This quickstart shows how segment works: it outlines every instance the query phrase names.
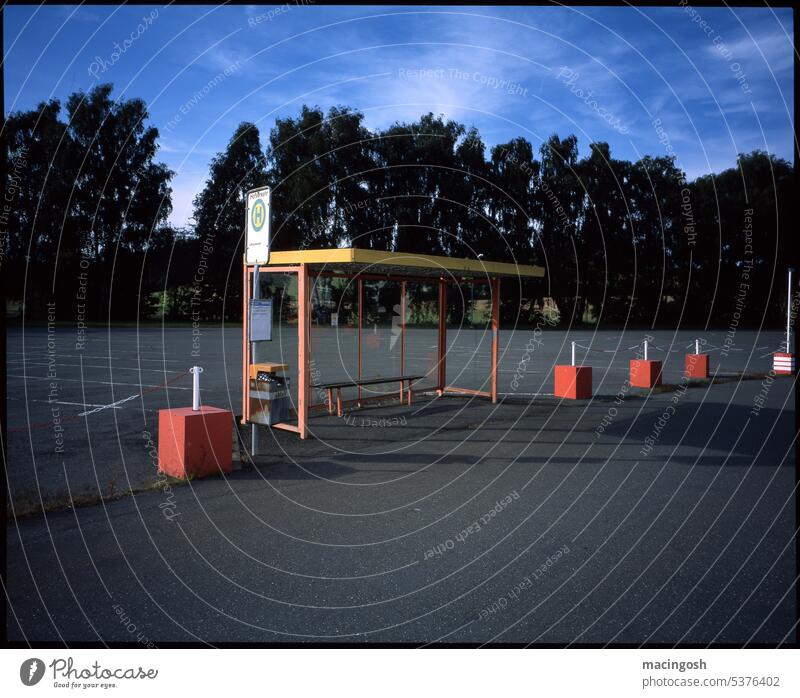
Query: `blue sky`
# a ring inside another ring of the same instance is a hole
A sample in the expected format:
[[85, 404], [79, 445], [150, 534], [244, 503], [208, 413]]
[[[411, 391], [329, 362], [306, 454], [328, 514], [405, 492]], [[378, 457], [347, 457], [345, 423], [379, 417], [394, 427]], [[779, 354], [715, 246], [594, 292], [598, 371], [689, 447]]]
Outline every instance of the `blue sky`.
[[415, 118], [429, 110], [478, 128], [488, 146], [522, 134], [537, 147], [552, 133], [577, 135], [582, 154], [592, 140], [607, 140], [615, 157], [672, 154], [690, 178], [732, 166], [737, 153], [761, 148], [793, 162], [792, 12], [788, 9], [700, 8], [427, 7], [333, 7], [299, 4], [255, 6], [5, 7], [5, 110], [26, 110], [49, 98], [64, 99], [73, 91], [112, 81], [116, 97], [141, 97], [148, 103], [152, 122], [161, 132], [160, 158], [175, 171], [172, 221], [183, 226], [191, 217], [191, 200], [204, 184], [210, 158], [224, 147], [237, 124], [247, 119], [260, 125], [264, 143], [276, 117], [296, 114], [303, 103], [328, 107], [342, 104], [360, 109], [372, 129]]

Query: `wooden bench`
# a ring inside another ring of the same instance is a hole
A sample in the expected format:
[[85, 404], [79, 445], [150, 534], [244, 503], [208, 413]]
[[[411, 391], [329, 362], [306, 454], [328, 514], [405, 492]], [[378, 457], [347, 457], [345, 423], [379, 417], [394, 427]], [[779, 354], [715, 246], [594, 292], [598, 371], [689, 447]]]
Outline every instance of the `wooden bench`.
[[400, 403], [404, 404], [404, 392], [407, 396], [407, 404], [412, 405], [412, 385], [414, 381], [425, 377], [421, 375], [405, 375], [385, 378], [372, 378], [360, 380], [350, 380], [338, 382], [311, 384], [311, 388], [323, 389], [327, 391], [327, 405], [329, 414], [333, 414], [333, 391], [336, 390], [336, 408], [337, 416], [342, 417], [342, 399], [341, 394], [342, 388], [351, 387], [361, 387], [363, 386], [397, 382], [400, 384]]

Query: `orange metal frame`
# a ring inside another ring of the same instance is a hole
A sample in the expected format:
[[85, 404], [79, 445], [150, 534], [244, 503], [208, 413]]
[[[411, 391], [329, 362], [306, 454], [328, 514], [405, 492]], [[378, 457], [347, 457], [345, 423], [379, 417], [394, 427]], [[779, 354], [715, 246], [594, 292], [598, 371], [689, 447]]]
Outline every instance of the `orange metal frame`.
[[[297, 274], [298, 278], [298, 388], [297, 425], [289, 423], [279, 423], [272, 425], [274, 428], [298, 433], [303, 440], [307, 437], [309, 369], [308, 358], [309, 318], [309, 297], [308, 270], [305, 264], [296, 266], [280, 267], [264, 266], [264, 274], [285, 273]], [[253, 265], [243, 264], [243, 334], [242, 339], [243, 351], [242, 396], [243, 397], [242, 424], [249, 423], [249, 366], [252, 360], [248, 338], [248, 305], [253, 293], [252, 273], [254, 269]]]
[[[298, 433], [303, 440], [308, 437], [308, 420], [310, 410], [327, 405], [311, 405], [310, 397], [311, 309], [311, 274], [306, 263], [293, 266], [263, 266], [263, 274], [286, 273], [298, 274], [298, 387], [297, 424], [279, 423], [272, 427]], [[470, 283], [489, 283], [491, 287], [491, 329], [492, 333], [490, 391], [484, 391], [448, 386], [446, 380], [446, 344], [447, 336], [446, 315], [448, 278], [438, 278], [439, 309], [437, 382], [436, 391], [440, 396], [446, 392], [489, 398], [495, 404], [498, 399], [498, 380], [500, 279], [471, 279]], [[357, 282], [358, 306], [358, 381], [362, 378], [363, 279], [374, 279], [399, 281], [401, 286], [401, 375], [405, 370], [405, 349], [407, 282], [436, 283], [429, 277], [382, 275], [358, 275]], [[248, 305], [253, 293], [252, 265], [243, 264], [243, 308], [242, 425], [249, 422], [249, 366], [252, 360], [248, 338]], [[358, 385], [358, 396], [356, 400], [341, 401], [341, 394], [337, 393], [337, 411], [340, 416], [342, 406], [350, 404], [361, 405], [367, 401], [386, 399], [387, 395], [363, 398], [361, 385]], [[354, 275], [319, 271], [312, 276], [350, 278]], [[412, 400], [411, 385], [405, 392], [401, 383], [400, 392], [401, 405], [406, 391], [408, 405]], [[332, 396], [328, 395], [328, 411], [332, 410]]]
[[439, 395], [442, 395], [446, 387], [446, 289], [446, 279], [439, 279], [439, 325], [438, 348], [439, 353], [438, 362], [438, 380], [437, 391]]
[[500, 278], [493, 278], [489, 281], [491, 288], [491, 330], [492, 334], [491, 357], [490, 390], [485, 391], [463, 388], [446, 384], [446, 312], [442, 314], [441, 309], [446, 306], [446, 280], [442, 279], [440, 285], [439, 361], [439, 387], [437, 391], [440, 395], [446, 392], [487, 398], [496, 404], [498, 400], [498, 360], [499, 356], [500, 294]]
[[491, 360], [491, 401], [496, 404], [498, 397], [498, 366], [499, 344], [500, 310], [500, 278], [493, 278], [491, 287], [492, 305], [491, 325], [492, 333]]
[[358, 388], [358, 399], [357, 403], [359, 407], [361, 406], [362, 392], [362, 387], [359, 382], [362, 380], [362, 338], [363, 316], [363, 280], [360, 276], [357, 281], [358, 305], [358, 328], [357, 332], [358, 338], [358, 379], [359, 383]]

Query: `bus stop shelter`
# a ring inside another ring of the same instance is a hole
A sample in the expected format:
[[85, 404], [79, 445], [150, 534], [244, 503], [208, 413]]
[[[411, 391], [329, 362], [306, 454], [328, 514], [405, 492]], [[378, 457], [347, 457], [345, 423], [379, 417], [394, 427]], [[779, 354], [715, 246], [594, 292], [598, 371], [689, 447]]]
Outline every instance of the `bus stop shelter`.
[[[310, 416], [316, 412], [341, 415], [346, 407], [394, 397], [411, 405], [414, 393], [455, 394], [480, 397], [497, 402], [501, 279], [525, 280], [544, 277], [543, 267], [470, 259], [349, 248], [271, 252], [269, 265], [243, 264], [243, 309], [242, 424], [254, 423], [253, 396], [259, 394], [254, 377], [270, 371], [283, 376], [291, 392], [291, 407], [285, 419], [268, 425], [308, 437]], [[250, 341], [252, 300], [271, 300], [271, 341]], [[448, 307], [459, 320], [448, 337]], [[448, 374], [448, 353], [452, 363]]]

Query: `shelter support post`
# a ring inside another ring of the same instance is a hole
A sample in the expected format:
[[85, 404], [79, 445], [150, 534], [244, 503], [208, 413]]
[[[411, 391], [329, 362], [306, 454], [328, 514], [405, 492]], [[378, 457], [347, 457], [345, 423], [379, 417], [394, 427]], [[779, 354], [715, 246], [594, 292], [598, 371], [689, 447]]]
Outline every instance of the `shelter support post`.
[[491, 280], [492, 310], [491, 320], [492, 332], [491, 361], [491, 397], [492, 403], [497, 403], [498, 391], [498, 364], [499, 342], [500, 306], [500, 277]]
[[361, 407], [362, 389], [360, 382], [362, 379], [362, 336], [363, 314], [363, 279], [359, 277], [357, 283], [358, 305], [358, 329], [357, 333], [358, 343], [358, 378], [359, 384], [357, 389], [358, 393], [358, 406]]
[[401, 281], [401, 305], [400, 309], [401, 321], [401, 375], [405, 375], [405, 337], [406, 315], [407, 298], [406, 281]]
[[243, 302], [242, 345], [242, 351], [243, 355], [242, 364], [242, 410], [241, 425], [247, 424], [249, 417], [249, 398], [248, 394], [249, 386], [249, 362], [248, 321], [248, 301], [250, 297], [249, 269], [247, 265], [243, 263], [242, 304]]
[[446, 385], [446, 316], [447, 312], [446, 303], [446, 280], [440, 277], [439, 284], [439, 326], [438, 349], [438, 384], [437, 391], [440, 396], [444, 392]]
[[298, 406], [297, 410], [299, 435], [303, 440], [307, 436], [309, 369], [308, 343], [309, 335], [309, 281], [308, 266], [300, 263], [298, 271]]
[[[401, 354], [400, 369], [401, 375], [405, 375], [405, 335], [406, 313], [406, 305], [407, 301], [406, 292], [406, 281], [402, 280], [400, 284], [400, 309], [401, 331], [400, 341], [401, 345]], [[400, 404], [404, 403], [404, 388], [403, 381], [400, 381]]]

